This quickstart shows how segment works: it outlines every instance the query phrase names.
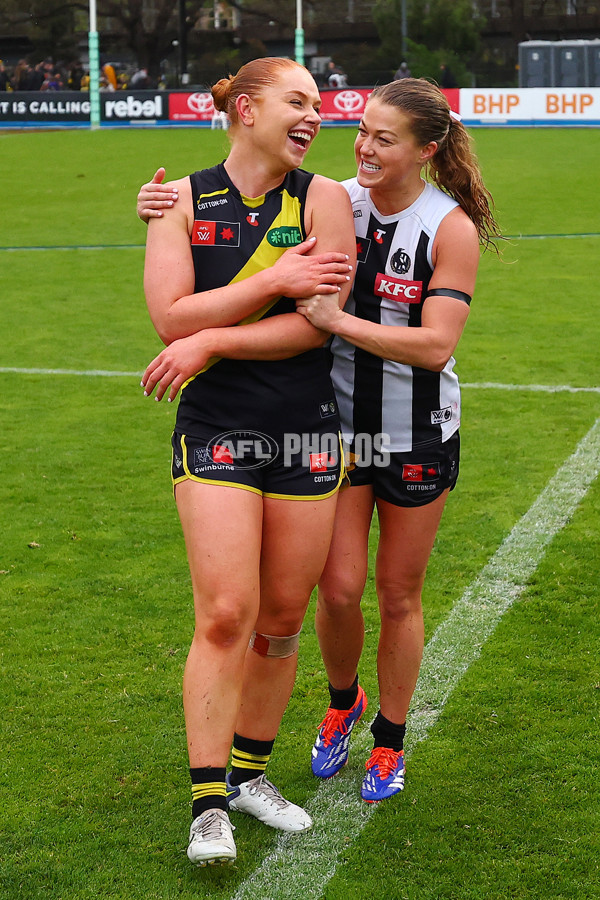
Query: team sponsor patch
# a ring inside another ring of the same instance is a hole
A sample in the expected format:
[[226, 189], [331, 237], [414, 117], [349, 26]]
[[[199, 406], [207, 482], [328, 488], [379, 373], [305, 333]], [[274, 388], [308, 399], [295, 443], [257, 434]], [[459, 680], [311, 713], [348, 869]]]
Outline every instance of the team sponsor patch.
[[216, 464], [223, 464], [233, 466], [234, 462], [232, 453], [230, 447], [225, 444], [215, 444], [211, 447], [212, 455], [212, 461]]
[[370, 247], [371, 243], [371, 239], [364, 237], [357, 237], [356, 241], [357, 257], [357, 262], [366, 262]]
[[452, 419], [452, 410], [450, 406], [445, 408], [431, 411], [431, 425], [440, 425], [449, 421]]
[[375, 279], [374, 293], [378, 296], [394, 300], [398, 302], [407, 303], [420, 303], [422, 294], [422, 281], [410, 281], [378, 273]]
[[212, 462], [212, 456], [210, 452], [210, 448], [206, 447], [198, 447], [194, 449], [193, 459], [194, 467], [206, 465]]
[[217, 221], [203, 221], [199, 220], [194, 222], [191, 243], [196, 246], [222, 246], [239, 247], [240, 243], [240, 228], [239, 223], [233, 223]]
[[406, 482], [431, 482], [441, 478], [440, 463], [438, 462], [426, 464], [404, 464], [402, 470], [402, 480]]
[[313, 473], [327, 472], [328, 468], [336, 465], [336, 461], [327, 451], [319, 453], [310, 453], [310, 472]]
[[299, 228], [295, 226], [280, 226], [270, 229], [267, 233], [266, 237], [269, 244], [276, 247], [289, 247], [299, 245], [302, 241], [302, 236]]
[[326, 402], [319, 404], [320, 415], [321, 419], [326, 418], [333, 416], [336, 412], [336, 405], [334, 399]]

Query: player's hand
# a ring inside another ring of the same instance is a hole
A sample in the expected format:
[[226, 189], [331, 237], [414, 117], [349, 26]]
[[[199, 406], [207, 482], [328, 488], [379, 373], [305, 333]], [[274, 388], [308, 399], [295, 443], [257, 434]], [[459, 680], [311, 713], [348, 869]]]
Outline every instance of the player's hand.
[[296, 311], [304, 316], [310, 321], [312, 325], [320, 330], [333, 333], [339, 320], [344, 317], [344, 313], [339, 306], [335, 295], [328, 295], [318, 294], [313, 296], [301, 299], [296, 301]]
[[352, 279], [352, 267], [348, 262], [349, 257], [343, 253], [333, 252], [311, 255], [307, 255], [315, 246], [317, 237], [311, 237], [300, 244], [287, 250], [274, 265], [272, 269], [273, 276], [277, 279], [278, 290], [284, 297], [301, 298], [319, 294], [338, 294], [341, 286]]
[[162, 184], [165, 176], [165, 167], [159, 167], [150, 182], [143, 185], [138, 193], [136, 210], [138, 217], [147, 224], [150, 218], [163, 217], [163, 209], [172, 207], [179, 197], [177, 189]]
[[202, 370], [212, 355], [209, 349], [207, 340], [203, 332], [199, 332], [190, 336], [176, 340], [163, 350], [148, 366], [142, 378], [141, 385], [144, 389], [144, 395], [149, 396], [155, 391], [155, 400], [160, 401], [169, 388], [168, 402], [172, 402], [185, 382]]

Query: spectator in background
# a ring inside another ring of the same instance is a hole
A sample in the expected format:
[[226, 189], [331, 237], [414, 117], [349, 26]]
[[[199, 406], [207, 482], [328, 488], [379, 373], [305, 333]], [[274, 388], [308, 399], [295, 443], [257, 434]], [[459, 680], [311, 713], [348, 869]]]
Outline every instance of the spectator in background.
[[58, 69], [50, 72], [47, 72], [46, 77], [41, 87], [41, 91], [59, 91], [63, 89], [63, 83]]
[[331, 88], [339, 88], [346, 87], [348, 83], [346, 74], [341, 67], [337, 66], [333, 60], [328, 63], [327, 86]]
[[394, 81], [412, 77], [411, 76], [411, 71], [408, 67], [407, 62], [403, 61], [398, 68], [395, 73], [393, 79]]
[[84, 73], [80, 60], [77, 59], [72, 62], [70, 66], [67, 84], [69, 90], [78, 91], [81, 89], [81, 84]]
[[116, 73], [114, 68], [109, 62], [102, 67], [102, 72], [106, 80], [108, 85], [107, 90], [116, 90], [118, 86]]
[[25, 59], [21, 59], [14, 68], [12, 80], [13, 91], [18, 91], [29, 90], [27, 82], [31, 71], [30, 67]]
[[145, 90], [151, 87], [147, 69], [141, 68], [135, 72], [130, 81], [129, 89], [136, 90]]
[[457, 83], [455, 78], [450, 68], [443, 62], [440, 66], [441, 75], [440, 78], [440, 87], [446, 89], [457, 88]]
[[41, 90], [47, 76], [45, 71], [43, 62], [39, 62], [33, 69], [30, 69], [27, 80], [27, 90], [36, 91]]
[[3, 60], [0, 60], [0, 91], [8, 91], [12, 89], [12, 88]]

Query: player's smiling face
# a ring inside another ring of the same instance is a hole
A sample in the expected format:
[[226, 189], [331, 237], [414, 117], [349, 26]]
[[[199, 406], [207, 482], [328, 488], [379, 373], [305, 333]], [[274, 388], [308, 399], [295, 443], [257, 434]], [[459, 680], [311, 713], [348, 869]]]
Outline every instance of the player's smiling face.
[[312, 142], [319, 131], [321, 120], [319, 113], [321, 99], [315, 82], [309, 72], [300, 69], [284, 72], [275, 84], [264, 89], [257, 104], [257, 117], [254, 124], [260, 127], [261, 139], [265, 138], [273, 152], [280, 153], [296, 167], [301, 164]]
[[373, 189], [389, 189], [406, 179], [420, 179], [420, 169], [430, 154], [418, 145], [410, 127], [411, 119], [398, 109], [375, 99], [368, 102], [358, 130], [358, 134], [355, 143], [355, 156], [358, 169], [357, 176], [359, 185]]

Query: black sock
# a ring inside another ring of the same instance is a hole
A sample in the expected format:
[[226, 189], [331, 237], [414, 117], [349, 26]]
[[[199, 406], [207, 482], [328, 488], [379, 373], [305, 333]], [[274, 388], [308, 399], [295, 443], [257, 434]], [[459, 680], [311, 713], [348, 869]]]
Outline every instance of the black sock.
[[377, 715], [371, 726], [371, 732], [374, 738], [374, 748], [381, 747], [387, 747], [397, 752], [403, 749], [403, 745], [406, 729], [406, 723], [400, 724], [396, 724], [385, 718], [379, 710]]
[[357, 699], [358, 695], [358, 675], [356, 675], [355, 680], [349, 688], [341, 690], [336, 689], [329, 682], [330, 704], [331, 708], [339, 710], [348, 710], [353, 706]]
[[236, 734], [234, 736], [232, 752], [232, 767], [229, 779], [230, 783], [235, 786], [255, 778], [264, 773], [274, 745], [274, 739], [269, 741], [257, 741]]
[[190, 768], [190, 773], [192, 784], [192, 814], [193, 820], [207, 810], [214, 808], [226, 810], [226, 786], [225, 779], [226, 771], [225, 767], [202, 767], [198, 768]]

